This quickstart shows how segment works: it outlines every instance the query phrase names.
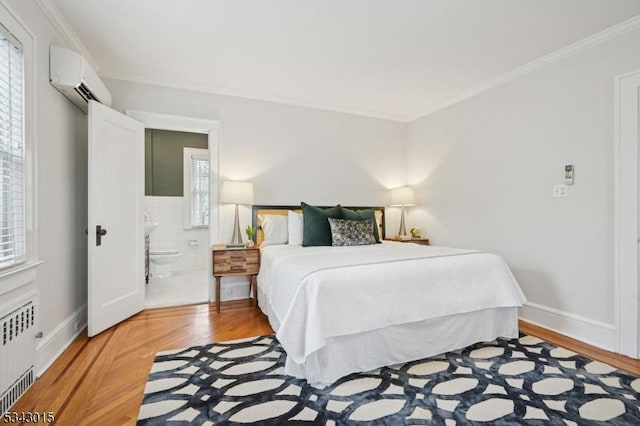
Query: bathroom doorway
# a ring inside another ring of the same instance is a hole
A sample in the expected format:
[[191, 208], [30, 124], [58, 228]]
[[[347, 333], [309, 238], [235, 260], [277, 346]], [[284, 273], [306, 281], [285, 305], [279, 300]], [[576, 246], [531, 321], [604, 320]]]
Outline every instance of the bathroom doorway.
[[148, 281], [145, 287], [145, 308], [154, 308], [201, 303], [212, 301], [211, 250], [212, 241], [217, 241], [218, 231], [218, 196], [218, 122], [128, 111], [127, 114], [145, 123], [145, 235], [147, 250]]
[[145, 295], [145, 308], [152, 308], [206, 302], [208, 298], [208, 269], [209, 180], [208, 138], [205, 134], [146, 128], [145, 133], [145, 223], [152, 224], [147, 228], [149, 232], [146, 236], [148, 249], [147, 280]]

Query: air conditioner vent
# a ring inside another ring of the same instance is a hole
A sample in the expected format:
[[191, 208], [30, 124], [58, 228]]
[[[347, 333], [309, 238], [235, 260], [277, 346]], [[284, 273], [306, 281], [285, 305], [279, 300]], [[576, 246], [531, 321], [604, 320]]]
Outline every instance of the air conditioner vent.
[[52, 85], [66, 96], [73, 104], [86, 113], [88, 109], [88, 100], [94, 100], [111, 107], [111, 94], [99, 77], [86, 60], [79, 54], [72, 50], [55, 46], [51, 46], [50, 51], [50, 81]]
[[96, 100], [96, 99], [88, 88], [84, 83], [82, 83], [74, 90], [81, 96], [86, 100]]

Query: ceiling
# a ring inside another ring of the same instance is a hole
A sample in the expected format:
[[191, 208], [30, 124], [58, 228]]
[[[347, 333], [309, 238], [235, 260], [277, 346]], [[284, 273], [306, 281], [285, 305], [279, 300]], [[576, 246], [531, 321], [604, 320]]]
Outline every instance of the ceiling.
[[101, 76], [294, 104], [405, 121], [418, 117], [541, 57], [640, 14], [640, 0], [222, 0], [52, 0], [90, 53]]

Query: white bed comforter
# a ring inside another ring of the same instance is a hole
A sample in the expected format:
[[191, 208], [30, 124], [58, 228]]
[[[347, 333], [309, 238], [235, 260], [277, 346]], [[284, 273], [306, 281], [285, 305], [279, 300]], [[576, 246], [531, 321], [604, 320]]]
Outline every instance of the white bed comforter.
[[264, 247], [261, 253], [261, 265], [258, 281], [262, 296], [259, 304], [268, 315], [277, 337], [291, 359], [300, 365], [309, 355], [325, 346], [328, 338], [375, 330], [385, 327], [496, 307], [520, 307], [526, 299], [502, 257], [488, 253], [443, 247], [385, 242], [377, 245], [349, 247], [305, 247], [282, 245]]

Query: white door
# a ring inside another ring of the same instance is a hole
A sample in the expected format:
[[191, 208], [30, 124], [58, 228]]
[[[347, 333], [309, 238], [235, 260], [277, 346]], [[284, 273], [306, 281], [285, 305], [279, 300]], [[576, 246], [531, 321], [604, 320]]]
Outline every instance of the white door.
[[144, 217], [143, 213], [144, 187], [144, 125], [95, 101], [89, 101], [88, 126], [89, 139], [88, 154], [88, 335], [93, 336], [142, 310], [144, 303]]

